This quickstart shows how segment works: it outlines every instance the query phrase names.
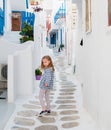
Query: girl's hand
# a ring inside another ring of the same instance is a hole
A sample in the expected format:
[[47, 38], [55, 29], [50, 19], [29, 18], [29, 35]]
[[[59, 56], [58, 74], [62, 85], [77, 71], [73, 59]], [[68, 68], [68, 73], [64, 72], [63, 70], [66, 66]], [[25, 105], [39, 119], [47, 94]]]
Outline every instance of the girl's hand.
[[44, 84], [47, 88], [48, 84], [47, 83]]

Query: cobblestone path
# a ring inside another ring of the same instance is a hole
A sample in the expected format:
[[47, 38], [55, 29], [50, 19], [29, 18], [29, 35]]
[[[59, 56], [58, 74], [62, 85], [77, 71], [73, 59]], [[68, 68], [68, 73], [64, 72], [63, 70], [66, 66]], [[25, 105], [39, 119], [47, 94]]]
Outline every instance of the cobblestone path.
[[28, 101], [24, 103], [20, 104], [19, 109], [15, 111], [11, 118], [10, 119], [5, 130], [69, 130], [74, 130], [74, 128], [76, 128], [80, 125], [79, 122], [80, 118], [79, 116], [79, 112], [76, 105], [75, 94], [77, 87], [72, 81], [67, 79], [67, 75], [70, 74], [66, 71], [65, 71], [67, 66], [64, 64], [66, 64], [65, 61], [62, 56], [57, 56], [55, 57], [54, 58], [54, 62], [56, 70], [54, 86], [54, 90], [51, 92], [50, 96], [52, 113], [50, 115], [48, 114], [41, 117], [36, 116], [41, 110], [41, 109], [37, 95], [32, 98], [28, 99]]

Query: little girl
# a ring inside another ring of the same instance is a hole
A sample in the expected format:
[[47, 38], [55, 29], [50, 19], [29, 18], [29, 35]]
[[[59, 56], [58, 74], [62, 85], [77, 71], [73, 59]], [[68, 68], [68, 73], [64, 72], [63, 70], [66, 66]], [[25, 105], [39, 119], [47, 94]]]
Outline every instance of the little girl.
[[[39, 116], [43, 116], [42, 115], [47, 113], [51, 113], [50, 106], [50, 102], [49, 97], [50, 91], [53, 87], [54, 73], [54, 66], [52, 62], [52, 60], [50, 56], [44, 56], [41, 61], [41, 69], [45, 71], [44, 72], [41, 78], [41, 80], [39, 86], [40, 87], [39, 98], [42, 109], [42, 111], [41, 111]], [[44, 99], [45, 97], [45, 101], [44, 103]]]

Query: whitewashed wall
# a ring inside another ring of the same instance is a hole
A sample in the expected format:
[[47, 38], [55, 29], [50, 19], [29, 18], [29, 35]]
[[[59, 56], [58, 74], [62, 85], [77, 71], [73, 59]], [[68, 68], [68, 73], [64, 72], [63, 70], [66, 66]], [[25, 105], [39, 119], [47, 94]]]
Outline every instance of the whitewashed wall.
[[1, 37], [0, 40], [0, 63], [7, 63], [8, 59], [8, 55], [13, 54], [17, 51], [19, 50], [23, 50], [29, 46], [29, 44], [18, 44], [11, 42], [8, 41], [8, 39], [6, 39], [3, 37]]
[[[85, 33], [85, 10], [83, 10], [83, 18], [82, 20], [80, 16], [78, 21], [83, 21], [83, 37], [84, 43], [83, 47], [80, 46], [77, 41], [76, 48], [77, 46], [76, 53], [76, 60], [77, 70], [76, 74], [78, 79], [83, 85], [82, 89], [83, 91], [83, 102], [84, 106], [91, 115], [96, 122], [100, 129], [98, 130], [106, 130], [111, 129], [111, 119], [110, 121], [111, 113], [111, 101], [110, 103], [111, 95], [111, 84], [110, 80], [111, 74], [111, 61], [110, 57], [111, 53], [111, 29], [107, 27], [108, 23], [108, 13], [107, 2], [106, 0], [100, 1], [102, 0], [92, 0], [92, 32], [88, 34]], [[85, 9], [85, 1], [83, 1], [83, 9]], [[81, 32], [78, 32], [78, 38], [81, 34]], [[80, 30], [80, 26], [78, 26], [78, 30]]]
[[0, 8], [4, 9], [3, 8], [3, 0], [1, 0], [0, 3]]
[[[34, 36], [35, 48], [34, 46], [35, 50], [35, 54], [34, 59], [35, 63], [35, 67], [36, 69], [39, 65], [40, 67], [41, 53], [41, 29], [40, 25], [41, 17], [41, 12], [36, 12], [35, 15], [34, 30]], [[38, 61], [38, 62], [37, 63], [37, 61]]]
[[11, 6], [12, 10], [17, 10], [22, 11], [26, 10], [26, 0], [18, 0], [14, 1], [16, 0], [11, 0]]
[[16, 53], [15, 54], [11, 55], [8, 56], [8, 102], [13, 102], [20, 96], [27, 96], [32, 95], [34, 88], [34, 79], [35, 81], [34, 73], [35, 75], [33, 68], [34, 64], [32, 63], [34, 63], [33, 58], [33, 54], [34, 48], [33, 44], [31, 45], [24, 50], [14, 52]]
[[33, 58], [35, 54], [34, 47], [34, 42], [30, 41], [27, 42], [23, 44], [18, 44], [12, 43], [8, 41], [1, 38], [0, 41], [0, 63], [3, 64], [8, 64], [8, 102], [14, 102], [18, 96], [27, 96], [32, 94], [34, 87], [33, 83], [35, 79], [34, 74], [34, 63], [35, 63]]

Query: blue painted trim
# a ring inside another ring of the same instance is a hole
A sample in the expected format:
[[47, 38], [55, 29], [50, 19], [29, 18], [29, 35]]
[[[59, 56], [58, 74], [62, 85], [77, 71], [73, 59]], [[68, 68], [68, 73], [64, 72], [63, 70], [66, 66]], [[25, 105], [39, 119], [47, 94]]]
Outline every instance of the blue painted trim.
[[60, 42], [62, 45], [62, 29], [60, 29]]
[[2, 9], [0, 7], [0, 35], [3, 35], [4, 33], [4, 14]]
[[27, 10], [29, 7], [29, 2], [30, 1], [26, 0], [26, 6]]
[[6, 4], [5, 0], [3, 0], [3, 5], [4, 17], [4, 26], [5, 24], [5, 11], [6, 13], [5, 4]]
[[56, 33], [56, 38], [58, 41], [58, 30]]
[[1, 9], [0, 7], [0, 35], [3, 35], [4, 33], [5, 20], [5, 0], [3, 0], [3, 4]]

